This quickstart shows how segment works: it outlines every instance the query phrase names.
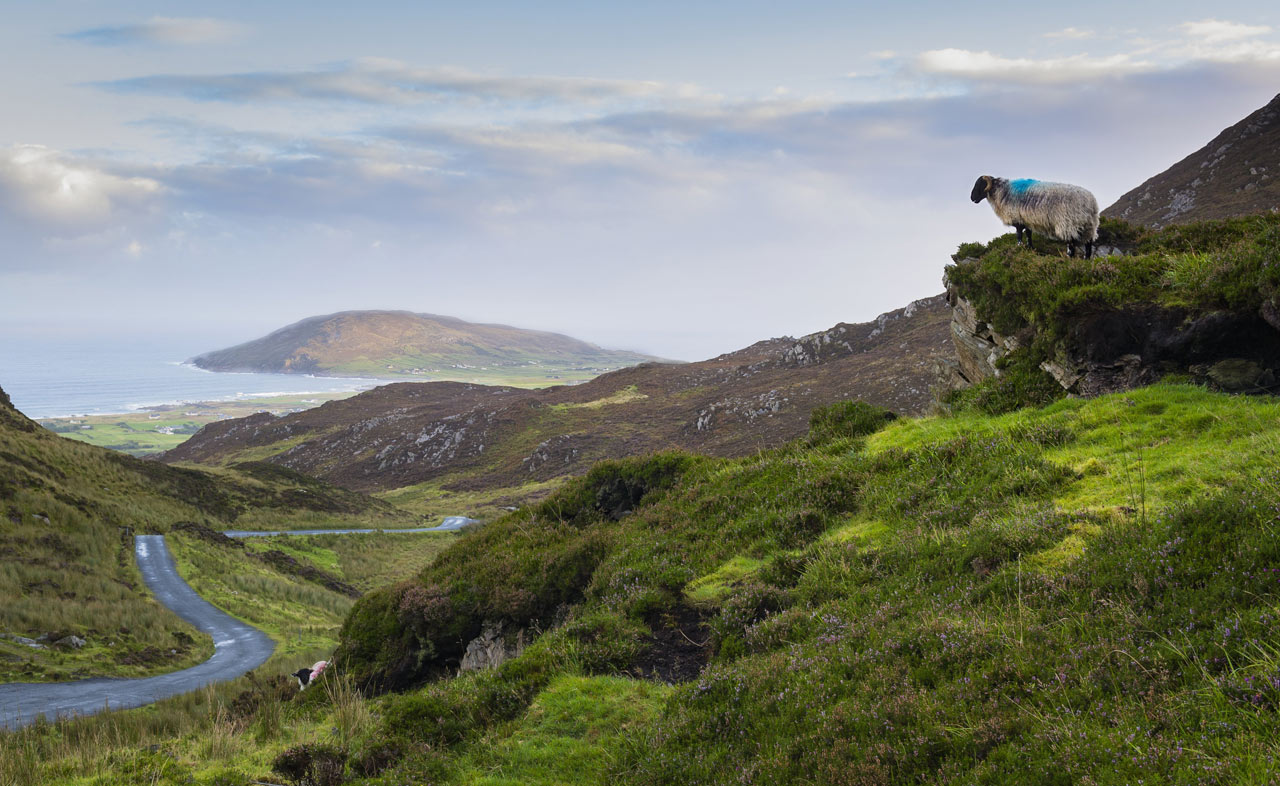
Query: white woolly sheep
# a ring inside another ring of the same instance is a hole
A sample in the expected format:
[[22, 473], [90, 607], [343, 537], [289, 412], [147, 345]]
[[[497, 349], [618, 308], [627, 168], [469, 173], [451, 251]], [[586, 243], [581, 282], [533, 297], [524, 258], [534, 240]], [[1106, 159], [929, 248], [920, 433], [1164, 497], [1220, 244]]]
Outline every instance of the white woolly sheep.
[[1093, 245], [1098, 233], [1099, 213], [1095, 197], [1089, 190], [1074, 185], [1025, 179], [1011, 180], [985, 175], [977, 179], [970, 197], [975, 204], [988, 199], [994, 212], [1004, 224], [1015, 228], [1020, 245], [1025, 231], [1029, 247], [1033, 230], [1068, 243], [1069, 256], [1075, 257], [1076, 243], [1085, 243], [1085, 259], [1092, 258]]
[[299, 691], [305, 690], [308, 685], [319, 677], [329, 665], [327, 661], [319, 661], [310, 667], [304, 667], [293, 673], [289, 676], [295, 676], [299, 683]]

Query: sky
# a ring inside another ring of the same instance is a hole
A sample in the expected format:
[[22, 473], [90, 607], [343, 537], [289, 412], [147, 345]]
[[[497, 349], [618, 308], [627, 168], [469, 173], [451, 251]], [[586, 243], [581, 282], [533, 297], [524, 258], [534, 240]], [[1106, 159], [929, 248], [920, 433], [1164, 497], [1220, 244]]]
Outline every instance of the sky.
[[799, 335], [864, 320], [941, 291], [941, 271], [959, 242], [989, 239], [1005, 230], [987, 207], [967, 200], [979, 174], [1073, 182], [1091, 189], [1103, 206], [1193, 151], [1280, 92], [1280, 4], [1272, 2], [898, 2], [473, 2], [468, 3], [0, 1], [0, 341], [52, 336], [190, 335], [193, 353], [247, 340], [307, 316], [351, 309], [394, 308], [563, 332], [602, 345], [688, 360], [706, 358], [774, 336]]

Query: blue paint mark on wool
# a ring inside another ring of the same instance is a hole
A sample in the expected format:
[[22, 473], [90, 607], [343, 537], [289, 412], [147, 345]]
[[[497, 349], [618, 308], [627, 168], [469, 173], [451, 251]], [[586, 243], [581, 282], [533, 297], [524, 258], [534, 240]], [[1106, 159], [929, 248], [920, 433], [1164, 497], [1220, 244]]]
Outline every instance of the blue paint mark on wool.
[[1020, 196], [1040, 181], [1033, 179], [1017, 179], [1010, 182], [1010, 189], [1013, 194]]

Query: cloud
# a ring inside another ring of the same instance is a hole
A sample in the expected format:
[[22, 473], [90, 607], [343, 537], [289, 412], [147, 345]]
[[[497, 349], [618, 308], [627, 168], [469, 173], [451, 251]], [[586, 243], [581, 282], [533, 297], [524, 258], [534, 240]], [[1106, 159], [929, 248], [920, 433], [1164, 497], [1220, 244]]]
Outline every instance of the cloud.
[[1097, 33], [1089, 29], [1081, 29], [1074, 27], [1068, 27], [1061, 30], [1045, 33], [1044, 32], [1043, 37], [1053, 39], [1076, 40], [1082, 40], [1096, 37]]
[[1258, 37], [1272, 31], [1271, 27], [1264, 25], [1253, 26], [1234, 22], [1211, 19], [1184, 23], [1180, 27], [1186, 34], [1210, 44], [1239, 41], [1245, 39]]
[[249, 28], [243, 24], [210, 18], [188, 18], [154, 17], [146, 22], [124, 25], [96, 27], [66, 34], [62, 37], [93, 45], [111, 47], [143, 44], [183, 46], [221, 43], [233, 40], [246, 34]]
[[1082, 54], [1064, 57], [1039, 59], [1002, 57], [987, 51], [977, 52], [963, 49], [950, 48], [923, 52], [911, 61], [911, 70], [918, 74], [967, 80], [1025, 85], [1048, 84], [1063, 84], [1118, 76], [1153, 70], [1156, 64], [1124, 53], [1098, 57]]
[[177, 96], [193, 100], [243, 103], [261, 101], [344, 101], [372, 104], [408, 104], [446, 99], [482, 99], [504, 101], [558, 101], [589, 103], [617, 99], [694, 97], [697, 91], [689, 85], [672, 86], [650, 81], [563, 77], [510, 77], [487, 75], [459, 68], [418, 68], [393, 60], [368, 58], [342, 63], [329, 69], [291, 72], [274, 71], [205, 75], [154, 75], [99, 83], [95, 86], [114, 92]]
[[58, 151], [38, 145], [20, 145], [0, 149], [0, 213], [34, 224], [43, 233], [54, 236], [75, 237], [97, 232], [126, 216], [148, 211], [165, 190], [159, 181], [146, 177], [133, 177], [114, 174], [90, 162], [80, 161]]
[[[1280, 61], [1280, 44], [1262, 38], [1273, 28], [1212, 19], [1182, 23], [1176, 28], [1182, 35], [1161, 40], [1137, 39], [1129, 41], [1126, 50], [1096, 55], [1085, 52], [1057, 57], [1011, 57], [992, 52], [953, 48], [926, 51], [904, 61], [898, 77], [948, 80], [961, 85], [1018, 87], [1083, 85], [1143, 74], [1171, 73], [1198, 64], [1229, 63], [1259, 64]], [[1044, 35], [1049, 38], [1082, 39], [1094, 37], [1094, 32], [1071, 27]]]

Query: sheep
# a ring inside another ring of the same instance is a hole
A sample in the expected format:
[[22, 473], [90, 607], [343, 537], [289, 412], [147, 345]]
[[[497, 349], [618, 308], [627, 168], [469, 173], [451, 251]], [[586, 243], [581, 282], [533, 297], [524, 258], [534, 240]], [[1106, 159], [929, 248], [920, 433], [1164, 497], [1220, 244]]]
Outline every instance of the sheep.
[[1015, 228], [1020, 246], [1025, 231], [1029, 247], [1033, 230], [1067, 242], [1069, 255], [1074, 257], [1077, 242], [1085, 243], [1085, 259], [1093, 256], [1093, 244], [1098, 235], [1099, 213], [1095, 197], [1089, 190], [1074, 185], [1025, 179], [1011, 180], [985, 175], [977, 179], [971, 194], [971, 200], [976, 204], [987, 198], [997, 216], [1007, 225]]
[[304, 667], [293, 673], [289, 676], [294, 676], [298, 679], [300, 691], [304, 690], [308, 685], [322, 674], [329, 664], [327, 661], [318, 661], [311, 667]]

